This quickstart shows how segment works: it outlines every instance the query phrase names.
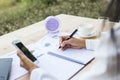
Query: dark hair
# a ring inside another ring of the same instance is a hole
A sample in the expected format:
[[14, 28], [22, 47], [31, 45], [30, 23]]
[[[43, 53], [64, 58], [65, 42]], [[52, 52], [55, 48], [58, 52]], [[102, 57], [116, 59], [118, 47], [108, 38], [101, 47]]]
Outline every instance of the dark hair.
[[[109, 4], [107, 9], [105, 13], [105, 17], [109, 17], [112, 21], [117, 22], [120, 20], [120, 0], [111, 0], [110, 4]], [[110, 31], [111, 39], [115, 45], [116, 49], [116, 53], [117, 53], [116, 57], [117, 65], [116, 63], [117, 67], [116, 66], [117, 70], [116, 68], [117, 73], [120, 73], [120, 60], [119, 62], [120, 58], [120, 54], [119, 49], [118, 49], [120, 45], [118, 44], [117, 43], [118, 40], [115, 38], [117, 38], [115, 34], [116, 29], [115, 31], [112, 26], [110, 29]], [[105, 27], [104, 24], [105, 24], [105, 20], [103, 23], [103, 29]], [[118, 29], [120, 29], [119, 27]]]
[[109, 4], [107, 9], [105, 13], [105, 16], [110, 18], [110, 20], [114, 22], [118, 22], [120, 19], [120, 0], [111, 0], [110, 4]]

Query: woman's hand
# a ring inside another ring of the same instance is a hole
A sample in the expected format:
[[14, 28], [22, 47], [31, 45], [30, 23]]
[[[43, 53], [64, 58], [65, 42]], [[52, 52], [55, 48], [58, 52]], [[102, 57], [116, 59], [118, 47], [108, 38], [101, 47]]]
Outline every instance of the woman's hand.
[[20, 60], [20, 65], [26, 69], [31, 73], [33, 69], [38, 68], [38, 66], [36, 65], [29, 59], [24, 55], [20, 52], [22, 51], [17, 51], [17, 54], [21, 61]]
[[65, 40], [69, 37], [67, 36], [60, 36], [60, 40], [59, 43], [61, 47], [61, 50], [64, 50], [68, 48], [73, 48], [77, 49], [86, 48], [85, 43], [85, 39], [82, 39], [72, 38], [68, 40]]

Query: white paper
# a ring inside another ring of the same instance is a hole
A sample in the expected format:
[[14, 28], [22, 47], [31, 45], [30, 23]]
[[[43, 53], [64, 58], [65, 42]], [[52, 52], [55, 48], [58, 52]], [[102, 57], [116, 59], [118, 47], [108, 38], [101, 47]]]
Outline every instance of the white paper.
[[55, 77], [59, 80], [69, 80], [69, 78], [70, 78], [81, 69], [85, 66], [83, 65], [82, 65], [72, 62], [59, 58], [45, 54], [46, 55], [44, 55], [40, 58], [39, 59], [40, 63], [39, 64], [40, 67], [50, 74]]
[[88, 63], [90, 61], [95, 57], [94, 52], [95, 51], [91, 51], [84, 49], [68, 49], [64, 51], [58, 50], [54, 48], [54, 51], [52, 48], [51, 53], [52, 51], [54, 55], [55, 54], [59, 56], [63, 56], [63, 58], [68, 58], [72, 61], [82, 64], [84, 64], [84, 65]]
[[[58, 57], [60, 55], [70, 59], [81, 63], [86, 64], [90, 61], [95, 57], [94, 52], [94, 51], [83, 49], [68, 49], [64, 51], [60, 51], [62, 50], [58, 49], [59, 47], [59, 36], [67, 33], [62, 33], [60, 34], [55, 34], [47, 35], [41, 40], [37, 43], [36, 44], [39, 48], [43, 48], [43, 50], [46, 50], [46, 54], [48, 52], [52, 52], [56, 54], [58, 54]], [[49, 44], [49, 46], [44, 45], [46, 44]]]

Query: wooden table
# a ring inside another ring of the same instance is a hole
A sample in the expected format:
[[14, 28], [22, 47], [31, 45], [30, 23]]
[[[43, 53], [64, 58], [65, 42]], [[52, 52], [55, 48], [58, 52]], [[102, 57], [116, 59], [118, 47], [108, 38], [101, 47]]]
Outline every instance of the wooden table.
[[[0, 36], [0, 56], [4, 55], [5, 54], [14, 50], [15, 50], [14, 46], [11, 43], [12, 41], [16, 39], [20, 39], [24, 44], [25, 42], [25, 45], [30, 45], [28, 44], [34, 43], [41, 39], [47, 32], [44, 25], [44, 21], [45, 20], [41, 21], [26, 27], [15, 31], [4, 35], [2, 36]], [[61, 22], [59, 23], [61, 23], [60, 27], [60, 31], [68, 32], [72, 32], [75, 29], [82, 23], [89, 23], [95, 25], [93, 26], [97, 26], [98, 24], [98, 20], [96, 19], [81, 17], [69, 15], [62, 14], [55, 16], [59, 18]], [[95, 62], [95, 60], [94, 60], [83, 69], [74, 76], [71, 80], [76, 80], [79, 76], [80, 78], [80, 75], [87, 71], [89, 71], [91, 67]], [[18, 80], [29, 80], [28, 76], [30, 75], [28, 74], [26, 75], [25, 75], [17, 79]]]

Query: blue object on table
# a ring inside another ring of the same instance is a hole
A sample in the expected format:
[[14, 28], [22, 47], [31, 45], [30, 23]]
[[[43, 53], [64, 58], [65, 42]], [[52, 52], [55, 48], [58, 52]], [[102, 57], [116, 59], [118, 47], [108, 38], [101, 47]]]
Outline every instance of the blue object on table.
[[0, 58], [0, 80], [9, 80], [11, 70], [12, 64], [13, 59], [11, 58]]
[[52, 44], [49, 43], [45, 43], [45, 47], [48, 47]]
[[52, 33], [60, 31], [59, 30], [59, 25], [60, 27], [59, 19], [58, 18], [53, 16], [50, 16], [46, 18], [45, 22], [45, 26], [48, 32], [48, 33]]

